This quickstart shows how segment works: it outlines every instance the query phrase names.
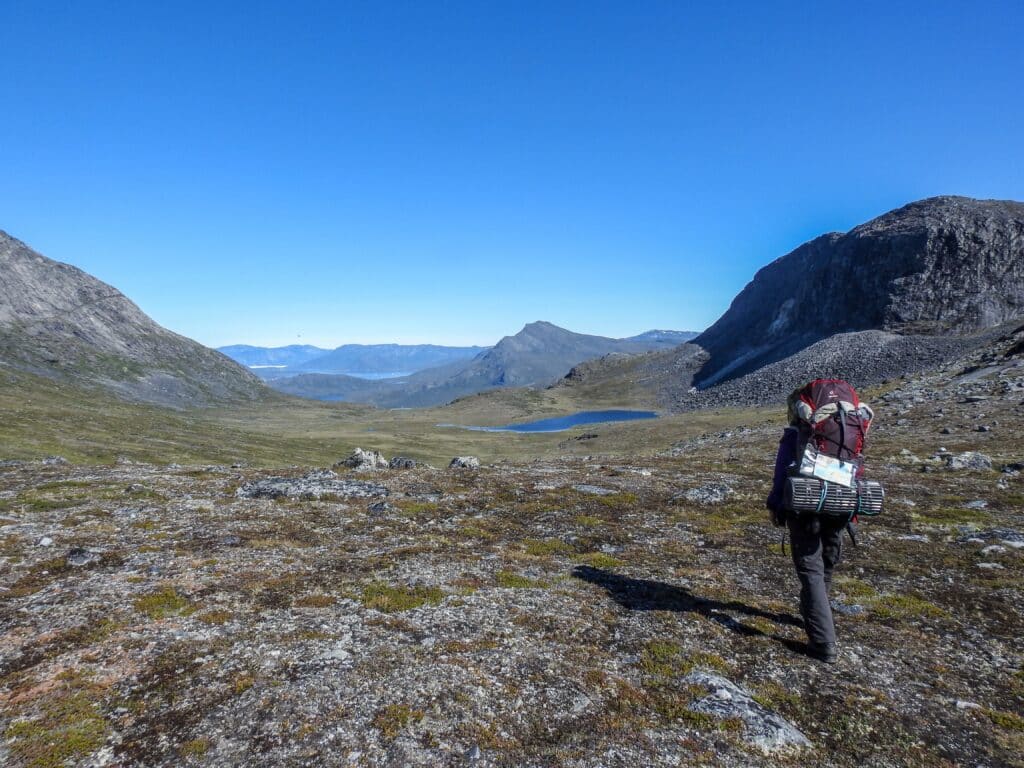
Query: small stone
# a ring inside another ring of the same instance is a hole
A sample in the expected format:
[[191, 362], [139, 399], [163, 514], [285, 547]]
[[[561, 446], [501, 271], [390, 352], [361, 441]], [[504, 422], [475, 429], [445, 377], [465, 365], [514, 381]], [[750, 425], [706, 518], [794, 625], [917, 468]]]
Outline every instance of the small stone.
[[480, 466], [480, 462], [478, 458], [471, 456], [459, 456], [454, 458], [453, 458], [449, 464], [449, 468], [478, 469]]
[[962, 710], [979, 710], [983, 707], [977, 703], [963, 700], [957, 700], [955, 703], [956, 708]]
[[383, 515], [394, 511], [394, 507], [390, 504], [383, 500], [374, 502], [368, 505], [367, 512], [373, 515]]
[[223, 546], [232, 547], [236, 547], [242, 545], [242, 540], [240, 536], [232, 534], [224, 535], [220, 540], [220, 544]]
[[992, 459], [983, 453], [969, 451], [958, 454], [950, 454], [943, 457], [946, 468], [952, 470], [991, 470], [993, 466]]
[[49, 536], [44, 536], [37, 540], [36, 545], [42, 547], [50, 547], [54, 545], [54, 540]]
[[940, 434], [947, 435], [948, 435], [952, 434], [954, 430], [951, 428], [947, 426], [948, 427], [945, 427], [940, 430]]
[[986, 562], [977, 563], [977, 567], [988, 570], [1000, 570], [1004, 569], [1004, 566], [998, 563]]
[[848, 605], [841, 603], [838, 601], [832, 601], [831, 606], [833, 611], [843, 615], [854, 616], [863, 615], [866, 611], [864, 606], [857, 604]]
[[44, 465], [51, 466], [66, 465], [70, 462], [65, 458], [61, 456], [48, 456], [43, 458], [41, 462]]
[[987, 425], [980, 425], [974, 428], [976, 432], [982, 432], [982, 433], [991, 431], [991, 426]]
[[683, 500], [692, 503], [704, 505], [717, 505], [725, 502], [734, 492], [730, 486], [720, 483], [711, 483], [681, 492], [672, 497], [671, 501], [678, 501]]
[[137, 483], [134, 483], [127, 486], [124, 490], [125, 493], [130, 494], [143, 492], [146, 490], [145, 486]]
[[68, 565], [75, 566], [83, 566], [100, 560], [100, 555], [83, 548], [76, 547], [71, 549], [66, 556], [66, 561]]
[[985, 547], [980, 550], [980, 553], [987, 556], [1004, 553], [1007, 551], [1006, 547], [997, 544], [993, 544]]
[[580, 484], [572, 486], [574, 490], [585, 494], [603, 496], [614, 494], [614, 490], [588, 484]]
[[964, 506], [966, 509], [977, 510], [985, 510], [988, 506], [988, 501], [981, 499], [978, 499], [967, 502]]
[[479, 744], [474, 744], [465, 754], [466, 759], [473, 761], [479, 760], [481, 757], [481, 750]]

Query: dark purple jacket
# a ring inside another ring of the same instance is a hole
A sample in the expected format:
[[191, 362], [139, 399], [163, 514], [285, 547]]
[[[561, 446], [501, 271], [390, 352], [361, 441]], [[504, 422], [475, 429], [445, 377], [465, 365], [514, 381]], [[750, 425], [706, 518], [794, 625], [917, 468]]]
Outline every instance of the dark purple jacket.
[[772, 490], [766, 501], [766, 507], [775, 512], [783, 511], [785, 481], [788, 475], [789, 466], [796, 458], [796, 453], [799, 431], [794, 427], [787, 427], [784, 431], [779, 443], [775, 466]]

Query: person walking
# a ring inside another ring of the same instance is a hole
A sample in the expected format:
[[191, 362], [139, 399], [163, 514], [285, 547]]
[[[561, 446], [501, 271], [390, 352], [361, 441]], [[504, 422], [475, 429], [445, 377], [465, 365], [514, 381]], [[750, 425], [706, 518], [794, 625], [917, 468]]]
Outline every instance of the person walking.
[[872, 415], [870, 409], [861, 405], [854, 389], [842, 380], [816, 380], [793, 392], [787, 400], [789, 424], [782, 433], [776, 458], [772, 489], [766, 501], [774, 525], [788, 527], [793, 562], [800, 584], [800, 610], [808, 640], [806, 649], [809, 656], [829, 664], [836, 663], [838, 656], [836, 631], [829, 596], [833, 573], [842, 556], [842, 534], [850, 522], [848, 518], [812, 513], [797, 514], [785, 506], [785, 487], [787, 478], [806, 469], [804, 459], [806, 451], [850, 459], [855, 462], [857, 477], [862, 471], [861, 459], [864, 440]]

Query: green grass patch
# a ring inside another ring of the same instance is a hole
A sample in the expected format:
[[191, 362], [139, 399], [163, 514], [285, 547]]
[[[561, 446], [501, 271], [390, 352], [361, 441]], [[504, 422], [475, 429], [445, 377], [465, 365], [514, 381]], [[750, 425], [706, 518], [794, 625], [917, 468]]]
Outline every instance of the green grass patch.
[[874, 587], [865, 581], [853, 577], [845, 576], [837, 576], [834, 581], [834, 586], [846, 597], [852, 599], [866, 599], [875, 597], [878, 593]]
[[531, 556], [542, 557], [553, 556], [559, 554], [565, 554], [573, 552], [574, 548], [569, 544], [558, 539], [526, 539], [521, 542], [524, 551]]
[[157, 591], [140, 597], [133, 601], [134, 607], [152, 619], [157, 620], [175, 616], [183, 616], [191, 613], [196, 609], [186, 598], [178, 594], [176, 590], [169, 585]]
[[393, 740], [410, 724], [422, 720], [424, 716], [423, 712], [402, 704], [387, 706], [376, 713], [372, 721], [372, 725], [379, 730], [384, 739], [389, 741]]
[[593, 499], [598, 505], [612, 509], [620, 509], [626, 507], [633, 507], [637, 505], [639, 501], [637, 494], [630, 492], [619, 492], [601, 496], [597, 496]]
[[413, 517], [421, 515], [437, 513], [439, 507], [438, 503], [434, 502], [416, 501], [400, 501], [398, 506], [404, 516]]
[[233, 615], [230, 611], [222, 610], [212, 610], [196, 616], [199, 621], [211, 625], [222, 625], [231, 619]]
[[294, 605], [297, 607], [322, 608], [336, 604], [337, 600], [333, 595], [321, 594], [310, 594], [301, 597], [295, 600]]
[[669, 641], [656, 640], [648, 643], [641, 655], [639, 665], [642, 671], [649, 675], [666, 678], [675, 677], [687, 674], [695, 668], [704, 668], [722, 672], [729, 672], [729, 665], [722, 657], [713, 653], [700, 651], [687, 654], [679, 644]]
[[615, 557], [605, 553], [599, 552], [590, 552], [574, 556], [572, 560], [596, 568], [603, 569], [614, 568], [623, 565], [623, 561]]
[[495, 579], [499, 587], [506, 588], [539, 588], [545, 586], [543, 582], [531, 579], [511, 571], [505, 570], [495, 573]]
[[182, 756], [188, 758], [201, 758], [208, 752], [211, 743], [209, 738], [201, 737], [184, 742], [180, 747], [179, 751]]
[[1013, 731], [1024, 732], [1024, 717], [1017, 713], [983, 708], [982, 711], [984, 715], [990, 719], [993, 723], [1002, 728]]
[[873, 613], [882, 618], [902, 620], [920, 618], [944, 618], [949, 616], [947, 611], [923, 598], [913, 594], [907, 594], [895, 595], [890, 594], [880, 596], [870, 602], [870, 607]]
[[362, 591], [361, 602], [365, 607], [387, 613], [407, 611], [427, 605], [436, 606], [444, 599], [444, 593], [439, 587], [415, 586], [392, 586], [378, 582], [365, 586]]
[[57, 692], [46, 698], [35, 717], [12, 722], [4, 732], [10, 754], [21, 764], [30, 768], [58, 768], [69, 763], [77, 763], [100, 748], [106, 740], [107, 724], [95, 703], [88, 694], [88, 686], [82, 687], [75, 677], [67, 677]]

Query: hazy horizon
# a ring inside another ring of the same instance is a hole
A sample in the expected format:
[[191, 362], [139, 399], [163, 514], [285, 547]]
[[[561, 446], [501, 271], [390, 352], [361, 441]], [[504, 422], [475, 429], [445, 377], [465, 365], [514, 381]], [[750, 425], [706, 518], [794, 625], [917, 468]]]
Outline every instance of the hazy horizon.
[[[282, 344], [265, 344], [246, 342], [232, 342], [216, 345], [217, 349], [234, 346], [250, 346], [260, 348], [278, 348], [290, 346], [313, 346], [330, 351], [346, 345], [370, 346], [394, 344], [403, 346], [432, 345], [454, 347], [492, 347], [505, 336], [515, 335], [527, 325], [533, 322], [546, 322], [541, 317], [534, 320], [523, 322], [514, 330], [507, 332], [500, 337], [485, 343], [453, 343], [429, 341], [398, 341], [390, 340], [359, 342], [343, 341], [336, 343], [326, 342], [322, 344], [305, 341], [289, 342]], [[648, 328], [631, 333], [627, 333], [619, 335], [611, 335], [573, 328], [564, 328], [575, 333], [621, 339], [635, 336], [651, 331], [667, 331], [690, 332], [698, 333], [704, 329], [689, 329]]]

